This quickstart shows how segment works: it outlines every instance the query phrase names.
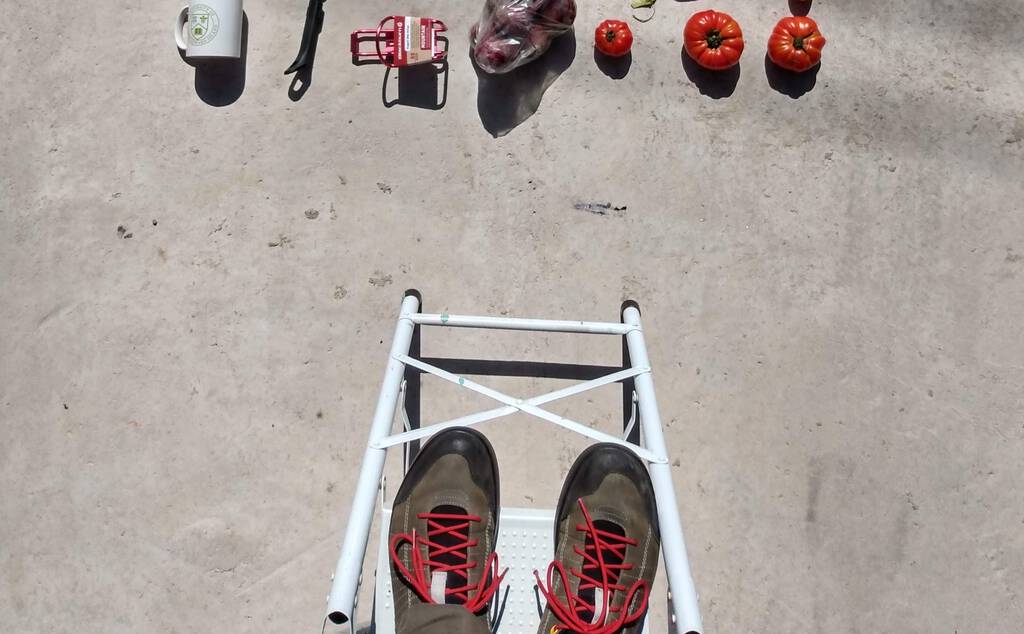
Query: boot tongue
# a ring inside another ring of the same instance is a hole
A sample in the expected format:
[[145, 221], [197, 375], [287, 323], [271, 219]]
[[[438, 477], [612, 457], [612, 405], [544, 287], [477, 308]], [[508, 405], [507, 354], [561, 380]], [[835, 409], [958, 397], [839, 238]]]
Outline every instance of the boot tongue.
[[[431, 598], [439, 604], [449, 603], [456, 604], [463, 603], [457, 596], [444, 594], [446, 589], [462, 587], [466, 585], [465, 578], [457, 574], [431, 569]], [[443, 553], [432, 559], [446, 566], [453, 566], [466, 563], [468, 556], [467, 548], [461, 548], [455, 551]], [[451, 533], [445, 532], [431, 539], [442, 548], [447, 548], [466, 543]], [[467, 515], [466, 509], [453, 505], [439, 505], [432, 510], [433, 514], [456, 515]], [[464, 524], [465, 520], [437, 520], [439, 524], [447, 525]], [[468, 529], [462, 532], [468, 535]]]

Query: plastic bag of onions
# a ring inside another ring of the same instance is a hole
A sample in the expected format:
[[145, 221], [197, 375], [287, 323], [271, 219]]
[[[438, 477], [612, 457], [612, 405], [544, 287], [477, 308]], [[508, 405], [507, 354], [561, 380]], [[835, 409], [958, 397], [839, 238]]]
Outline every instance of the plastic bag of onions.
[[486, 0], [481, 18], [471, 29], [470, 34], [473, 57], [477, 65], [486, 72], [496, 74], [505, 73], [537, 58], [548, 49], [553, 39], [571, 29], [576, 15], [575, 0]]

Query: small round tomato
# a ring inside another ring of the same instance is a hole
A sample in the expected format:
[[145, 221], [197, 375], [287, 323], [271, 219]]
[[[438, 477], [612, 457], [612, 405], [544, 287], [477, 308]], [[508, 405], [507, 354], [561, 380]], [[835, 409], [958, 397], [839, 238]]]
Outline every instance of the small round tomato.
[[629, 53], [633, 42], [633, 36], [627, 23], [619, 20], [604, 20], [595, 31], [595, 47], [603, 54], [613, 57], [620, 57]]
[[817, 23], [809, 17], [786, 17], [779, 21], [769, 38], [768, 49], [769, 58], [780, 67], [795, 72], [803, 72], [819, 64], [826, 40], [819, 30]]
[[702, 67], [714, 70], [728, 69], [738, 63], [744, 48], [742, 31], [738, 23], [728, 14], [712, 10], [695, 13], [688, 21], [683, 32], [685, 52]]

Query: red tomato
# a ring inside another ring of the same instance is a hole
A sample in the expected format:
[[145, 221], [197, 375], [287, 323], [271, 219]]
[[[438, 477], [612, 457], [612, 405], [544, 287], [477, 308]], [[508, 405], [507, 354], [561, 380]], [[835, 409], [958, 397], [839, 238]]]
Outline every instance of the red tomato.
[[627, 23], [617, 20], [604, 20], [595, 31], [595, 47], [603, 54], [614, 57], [620, 57], [629, 53], [633, 42], [633, 36]]
[[711, 10], [696, 13], [689, 19], [683, 31], [684, 47], [688, 55], [701, 66], [713, 70], [727, 69], [738, 63], [744, 48], [744, 41], [740, 26], [732, 17], [725, 13]]
[[819, 30], [816, 22], [808, 17], [786, 17], [779, 21], [770, 37], [768, 45], [768, 55], [775, 64], [790, 71], [803, 72], [819, 64], [826, 40]]

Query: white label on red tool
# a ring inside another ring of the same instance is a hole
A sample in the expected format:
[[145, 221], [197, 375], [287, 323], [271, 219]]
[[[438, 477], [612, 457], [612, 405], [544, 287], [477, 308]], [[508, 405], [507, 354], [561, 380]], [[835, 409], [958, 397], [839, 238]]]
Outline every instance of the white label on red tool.
[[395, 65], [400, 66], [427, 63], [433, 61], [433, 21], [429, 18], [406, 16], [396, 21], [396, 27], [395, 40], [397, 44], [395, 55]]

